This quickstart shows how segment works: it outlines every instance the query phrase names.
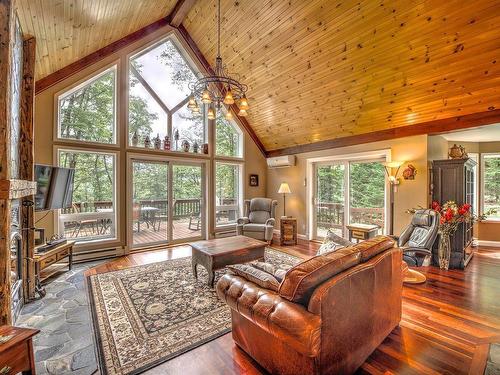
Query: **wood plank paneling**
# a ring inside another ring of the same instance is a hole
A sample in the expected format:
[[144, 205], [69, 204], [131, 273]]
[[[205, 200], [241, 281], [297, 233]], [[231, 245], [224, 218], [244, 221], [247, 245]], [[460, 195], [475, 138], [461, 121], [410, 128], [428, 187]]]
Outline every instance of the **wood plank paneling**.
[[121, 38], [130, 34], [158, 20], [167, 16], [176, 4], [176, 0], [56, 0], [52, 1], [38, 0], [17, 0], [16, 5], [22, 28], [25, 33], [35, 36], [37, 40], [36, 61], [36, 81], [76, 61], [117, 41]]
[[[443, 119], [500, 108], [500, 71], [497, 62], [500, 45], [500, 8], [494, 0], [433, 2], [420, 0], [378, 2], [372, 1], [279, 1], [263, 0], [258, 2], [222, 0], [222, 56], [230, 71], [239, 73], [249, 86], [250, 111], [247, 120], [268, 151]], [[183, 24], [208, 61], [215, 59], [216, 47], [215, 0], [208, 0], [195, 3]]]

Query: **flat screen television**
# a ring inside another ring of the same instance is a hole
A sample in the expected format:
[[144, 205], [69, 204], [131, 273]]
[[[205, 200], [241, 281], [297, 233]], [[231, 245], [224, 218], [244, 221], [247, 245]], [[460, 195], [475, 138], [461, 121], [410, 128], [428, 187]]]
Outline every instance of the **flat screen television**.
[[35, 196], [35, 209], [39, 211], [66, 208], [72, 207], [72, 202], [74, 182], [74, 169], [55, 167], [43, 165], [35, 165], [35, 180], [37, 183], [37, 192]]

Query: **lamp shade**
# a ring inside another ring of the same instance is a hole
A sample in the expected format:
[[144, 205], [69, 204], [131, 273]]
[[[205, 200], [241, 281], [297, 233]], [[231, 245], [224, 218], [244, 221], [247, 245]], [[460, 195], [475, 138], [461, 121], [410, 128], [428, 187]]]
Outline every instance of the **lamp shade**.
[[390, 161], [392, 162], [387, 162], [383, 163], [384, 166], [390, 168], [398, 168], [405, 163], [403, 162], [405, 161]]
[[291, 193], [290, 187], [289, 187], [288, 183], [284, 182], [280, 185], [278, 192], [278, 193], [283, 194], [287, 194]]

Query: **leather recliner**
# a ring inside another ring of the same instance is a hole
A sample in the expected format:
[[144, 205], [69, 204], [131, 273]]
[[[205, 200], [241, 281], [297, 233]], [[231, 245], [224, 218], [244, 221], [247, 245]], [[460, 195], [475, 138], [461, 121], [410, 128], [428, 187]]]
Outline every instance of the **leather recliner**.
[[230, 306], [232, 317], [232, 335], [235, 343], [272, 374], [352, 374], [357, 369], [399, 323], [401, 319], [402, 297], [402, 254], [390, 237], [380, 236], [351, 247], [316, 256], [300, 263], [287, 271], [277, 291], [263, 288], [243, 277], [227, 273], [219, 280], [216, 287], [218, 296]]
[[266, 198], [254, 198], [250, 200], [245, 200], [245, 215], [237, 220], [237, 234], [253, 238], [270, 242], [272, 241], [275, 222], [275, 216], [277, 201]]
[[398, 242], [398, 246], [402, 249], [404, 261], [410, 266], [429, 266], [432, 255], [432, 247], [438, 235], [440, 216], [438, 212], [431, 209], [420, 209], [415, 211], [410, 224], [401, 234], [399, 237], [395, 237]]

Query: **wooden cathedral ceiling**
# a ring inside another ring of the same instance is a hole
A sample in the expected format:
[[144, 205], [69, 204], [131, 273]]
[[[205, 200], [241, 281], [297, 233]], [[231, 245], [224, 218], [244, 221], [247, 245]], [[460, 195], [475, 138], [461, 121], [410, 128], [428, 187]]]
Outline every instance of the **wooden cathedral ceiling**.
[[[266, 149], [271, 150], [457, 116], [500, 107], [500, 3], [496, 0], [455, 1], [319, 0], [222, 0], [222, 56], [230, 71], [240, 73], [243, 81], [249, 84], [249, 112], [248, 121]], [[216, 55], [215, 0], [196, 1], [183, 24], [206, 58], [212, 63]]]
[[136, 31], [169, 14], [175, 5], [177, 0], [15, 0], [18, 15], [24, 33], [34, 35], [37, 43], [36, 74], [37, 80], [46, 76], [110, 44], [123, 37]]
[[[222, 0], [222, 56], [230, 71], [240, 74], [241, 80], [249, 85], [250, 112], [247, 120], [267, 151], [364, 134], [386, 134], [419, 123], [500, 109], [500, 26], [500, 7], [498, 0], [452, 1], [396, 0]], [[16, 0], [23, 29], [37, 37], [37, 78], [41, 78], [170, 13], [176, 0], [53, 0], [49, 2], [42, 0]], [[192, 6], [182, 24], [209, 63], [213, 64], [216, 52], [215, 0], [198, 0]]]

